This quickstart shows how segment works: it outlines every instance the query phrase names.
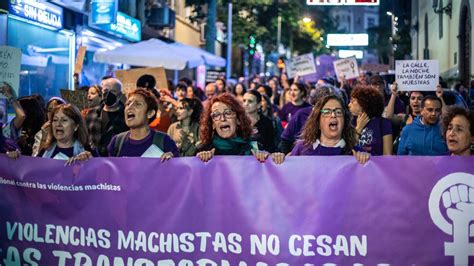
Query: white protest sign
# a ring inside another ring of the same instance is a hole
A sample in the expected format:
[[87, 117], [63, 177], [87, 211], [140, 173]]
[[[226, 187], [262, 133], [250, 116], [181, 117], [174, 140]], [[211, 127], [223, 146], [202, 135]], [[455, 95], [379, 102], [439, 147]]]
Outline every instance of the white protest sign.
[[0, 82], [6, 82], [10, 84], [18, 96], [19, 88], [19, 84], [20, 76], [19, 78], [21, 59], [21, 49], [7, 46], [0, 46]]
[[395, 70], [396, 74], [395, 79], [398, 85], [399, 91], [435, 91], [436, 87], [439, 82], [439, 65], [438, 60], [397, 60]]
[[359, 71], [357, 61], [355, 57], [349, 57], [343, 59], [337, 60], [333, 62], [337, 78], [340, 79], [340, 77], [345, 77], [346, 80], [354, 79], [359, 77]]
[[286, 65], [286, 69], [288, 77], [291, 78], [295, 77], [296, 75], [301, 76], [307, 75], [311, 74], [316, 73], [316, 69], [314, 57], [312, 53], [308, 53], [300, 56], [295, 57], [289, 60], [288, 61]]

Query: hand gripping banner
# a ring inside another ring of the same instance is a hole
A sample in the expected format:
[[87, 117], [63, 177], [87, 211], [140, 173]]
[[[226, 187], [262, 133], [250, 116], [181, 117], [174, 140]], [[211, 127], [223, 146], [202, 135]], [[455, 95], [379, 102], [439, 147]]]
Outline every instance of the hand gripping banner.
[[176, 158], [163, 163], [156, 159], [138, 158], [96, 158], [70, 166], [64, 166], [64, 161], [24, 157], [17, 160], [11, 160], [2, 155], [0, 159], [0, 265], [113, 265], [136, 266], [171, 265], [388, 265], [474, 265], [474, 161], [472, 157], [374, 157], [365, 165], [359, 165], [353, 157], [288, 157], [282, 165], [276, 165], [272, 162], [260, 163], [252, 157], [216, 157], [206, 164], [195, 158]]

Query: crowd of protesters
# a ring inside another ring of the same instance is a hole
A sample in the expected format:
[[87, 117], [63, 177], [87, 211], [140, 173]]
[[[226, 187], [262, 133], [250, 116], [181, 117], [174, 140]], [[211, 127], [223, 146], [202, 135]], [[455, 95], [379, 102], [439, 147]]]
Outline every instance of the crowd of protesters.
[[66, 160], [70, 164], [76, 161], [85, 161], [92, 157], [154, 157], [165, 161], [175, 157], [196, 156], [205, 163], [217, 155], [252, 155], [261, 163], [269, 158], [276, 164], [283, 164], [286, 156], [311, 155], [350, 155], [363, 165], [373, 156], [404, 155], [472, 155], [474, 151], [474, 112], [461, 107], [448, 107], [444, 101], [442, 87], [433, 88], [434, 93], [415, 91], [400, 94], [396, 82], [389, 84], [379, 75], [362, 74], [358, 80], [347, 81], [341, 77], [339, 83], [324, 78], [313, 84], [295, 78], [290, 79], [284, 74], [266, 79], [257, 78], [232, 84], [221, 78], [201, 89], [196, 87], [190, 79], [182, 78], [177, 85], [169, 82], [168, 88], [157, 88], [155, 78], [145, 74], [136, 81], [136, 89], [125, 95], [121, 82], [114, 77], [105, 77], [101, 83], [87, 89], [88, 106], [83, 111], [59, 97], [53, 97], [46, 102], [37, 94], [16, 99], [13, 89], [7, 83], [1, 84], [0, 91], [7, 99], [15, 114], [14, 118], [5, 124], [1, 124], [0, 152], [15, 160], [20, 156], [32, 156]]

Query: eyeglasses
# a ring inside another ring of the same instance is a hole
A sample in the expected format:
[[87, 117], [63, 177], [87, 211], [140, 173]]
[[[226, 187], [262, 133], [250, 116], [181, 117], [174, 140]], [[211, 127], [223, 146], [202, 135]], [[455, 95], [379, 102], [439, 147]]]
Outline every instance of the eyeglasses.
[[189, 109], [186, 107], [181, 106], [177, 107], [177, 110], [185, 110]]
[[331, 109], [327, 108], [324, 108], [320, 110], [321, 115], [324, 117], [330, 117], [333, 112], [336, 117], [342, 117], [344, 115], [344, 111], [340, 108]]
[[233, 111], [229, 109], [226, 109], [223, 113], [215, 112], [211, 113], [211, 117], [214, 121], [218, 121], [222, 119], [222, 117], [223, 115], [225, 119], [229, 119], [235, 117], [236, 113]]

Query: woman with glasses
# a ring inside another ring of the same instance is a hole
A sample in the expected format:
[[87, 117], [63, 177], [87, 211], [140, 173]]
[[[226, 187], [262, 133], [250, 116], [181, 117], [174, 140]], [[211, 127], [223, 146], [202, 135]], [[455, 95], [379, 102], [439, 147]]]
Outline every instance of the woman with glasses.
[[363, 151], [360, 147], [356, 146], [356, 133], [350, 122], [351, 115], [343, 103], [342, 99], [335, 95], [328, 95], [317, 101], [302, 131], [301, 138], [294, 147], [291, 153], [292, 156], [305, 155], [319, 156], [324, 155], [328, 156], [341, 155], [348, 155], [353, 154], [362, 165], [369, 160], [370, 154]]
[[359, 146], [372, 155], [391, 155], [393, 146], [392, 127], [390, 120], [383, 118], [382, 114], [384, 110], [383, 95], [375, 88], [368, 86], [357, 86], [352, 90], [351, 99], [349, 105], [349, 109], [352, 114], [357, 117], [355, 128]]
[[[207, 105], [201, 118], [201, 126], [200, 131], [201, 145], [197, 154], [198, 158], [205, 162], [209, 161], [214, 155], [250, 155], [254, 154], [257, 160], [264, 162], [270, 154], [266, 151], [260, 151], [257, 143], [251, 140], [252, 128], [250, 119], [247, 115], [243, 107], [237, 99], [232, 95], [228, 93], [224, 93], [211, 99]], [[273, 153], [271, 157], [278, 164], [283, 162], [285, 156], [281, 153]]]
[[470, 110], [470, 111], [460, 107], [452, 107], [454, 108], [448, 109], [442, 120], [443, 128], [443, 135], [447, 144], [448, 149], [450, 154], [453, 155], [469, 156], [474, 154], [474, 111]]
[[196, 155], [197, 149], [198, 144], [199, 146], [199, 121], [201, 113], [203, 108], [201, 103], [199, 99], [195, 98], [187, 99], [189, 98], [184, 98], [178, 102], [176, 110], [177, 121], [170, 126], [168, 130], [168, 135], [175, 141], [177, 146], [179, 150], [180, 156], [192, 156]]

